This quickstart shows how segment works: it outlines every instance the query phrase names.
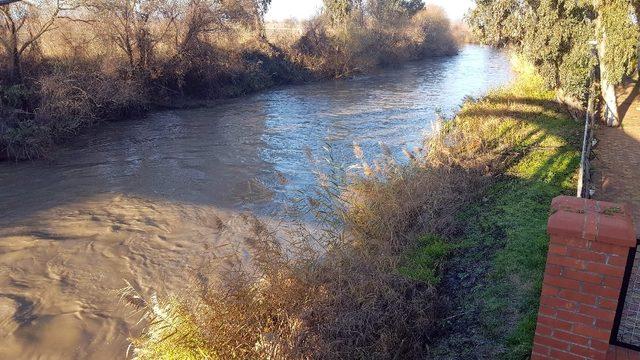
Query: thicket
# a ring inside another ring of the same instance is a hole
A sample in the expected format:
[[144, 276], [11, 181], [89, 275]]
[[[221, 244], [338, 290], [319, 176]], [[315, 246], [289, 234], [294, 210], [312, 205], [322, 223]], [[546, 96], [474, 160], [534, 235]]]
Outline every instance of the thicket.
[[102, 120], [116, 119], [139, 114], [158, 106], [170, 106], [189, 98], [215, 98], [236, 96], [280, 84], [316, 79], [348, 76], [375, 67], [426, 56], [455, 54], [458, 49], [443, 11], [434, 7], [425, 8], [416, 1], [361, 1], [357, 17], [354, 10], [338, 22], [330, 5], [319, 17], [301, 25], [301, 32], [267, 36], [264, 19], [270, 0], [116, 0], [44, 0], [35, 4], [19, 1], [9, 5], [0, 5], [0, 158], [27, 159], [45, 155], [54, 143], [74, 134], [83, 127]]

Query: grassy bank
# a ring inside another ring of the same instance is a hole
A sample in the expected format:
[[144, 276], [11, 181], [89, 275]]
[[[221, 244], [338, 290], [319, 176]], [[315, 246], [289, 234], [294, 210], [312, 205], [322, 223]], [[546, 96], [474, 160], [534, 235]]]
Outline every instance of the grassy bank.
[[151, 325], [134, 341], [136, 357], [143, 359], [163, 357], [170, 358], [254, 358], [288, 359], [327, 358], [383, 359], [394, 358], [523, 358], [529, 353], [546, 250], [545, 226], [551, 197], [571, 191], [578, 158], [579, 126], [554, 99], [554, 92], [546, 91], [540, 78], [530, 71], [522, 73], [515, 85], [466, 104], [454, 120], [442, 124], [442, 131], [425, 142], [424, 150], [408, 154], [409, 164], [399, 164], [387, 154], [374, 163], [368, 163], [357, 145], [354, 150], [366, 175], [354, 178], [343, 173], [338, 166], [318, 174], [319, 186], [312, 196], [299, 200], [304, 214], [315, 214], [320, 227], [311, 232], [303, 226], [282, 239], [258, 221], [253, 219], [253, 235], [246, 240], [255, 252], [249, 260], [214, 259], [197, 274], [193, 293], [157, 303], [144, 303], [132, 288], [125, 291], [132, 304], [145, 310]]
[[495, 175], [491, 185], [483, 191], [482, 196], [459, 215], [459, 220], [464, 224], [459, 235], [452, 237], [458, 248], [449, 257], [440, 291], [445, 311], [441, 323], [440, 338], [434, 343], [433, 357], [449, 359], [494, 358], [526, 359], [531, 351], [542, 278], [546, 259], [548, 239], [546, 225], [552, 198], [561, 194], [575, 194], [575, 178], [579, 164], [580, 124], [572, 120], [567, 112], [554, 101], [555, 93], [544, 90], [540, 80], [530, 75], [520, 80], [513, 88], [495, 93], [476, 103], [466, 106], [458, 117], [459, 122], [477, 123], [499, 121], [494, 133], [501, 137], [513, 137], [514, 140], [505, 151], [511, 154], [504, 170]]
[[200, 0], [184, 2], [166, 0], [137, 2], [125, 1], [80, 0], [69, 6], [64, 1], [46, 1], [37, 6], [21, 2], [0, 6], [0, 159], [29, 159], [46, 156], [54, 144], [73, 136], [83, 128], [105, 120], [115, 120], [142, 114], [150, 110], [203, 100], [240, 96], [277, 85], [351, 76], [371, 69], [426, 57], [457, 54], [458, 45], [451, 26], [442, 9], [413, 2], [369, 2], [334, 13], [328, 10], [314, 19], [292, 25], [295, 31], [267, 35], [263, 18], [270, 1], [227, 0], [223, 1]]

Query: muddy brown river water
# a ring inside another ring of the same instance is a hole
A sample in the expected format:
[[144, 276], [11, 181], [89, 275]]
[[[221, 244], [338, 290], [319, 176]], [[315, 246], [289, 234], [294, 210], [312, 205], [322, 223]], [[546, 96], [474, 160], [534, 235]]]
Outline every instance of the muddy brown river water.
[[418, 145], [438, 113], [453, 114], [466, 96], [478, 96], [511, 80], [511, 72], [507, 55], [485, 47], [467, 46], [457, 56], [423, 61], [353, 79], [278, 88], [242, 98], [221, 101], [212, 107], [155, 113], [144, 118], [103, 124], [86, 132], [54, 153], [49, 160], [0, 164], [0, 359], [125, 359], [129, 336], [136, 331], [136, 318], [120, 304], [117, 292], [127, 281], [146, 292], [174, 293], [181, 291], [188, 281], [189, 269], [198, 267], [206, 256], [225, 244], [238, 244], [247, 226], [242, 213], [248, 211], [268, 219], [287, 203], [288, 194], [303, 190], [314, 182], [305, 150], [322, 157], [323, 147], [329, 143], [338, 162], [353, 163], [352, 143], [359, 142], [367, 154], [378, 153], [378, 142], [384, 142], [397, 154], [404, 147]]

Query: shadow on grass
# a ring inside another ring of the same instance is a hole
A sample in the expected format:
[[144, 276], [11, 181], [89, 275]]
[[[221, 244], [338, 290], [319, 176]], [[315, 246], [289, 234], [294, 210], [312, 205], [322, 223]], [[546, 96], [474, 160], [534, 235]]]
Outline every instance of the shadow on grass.
[[[550, 98], [512, 96], [502, 93], [471, 105], [462, 112], [461, 116], [479, 119], [496, 118], [516, 122], [507, 128], [497, 132], [498, 136], [510, 136], [515, 131], [521, 132], [504, 158], [504, 172], [486, 191], [482, 199], [460, 214], [460, 221], [465, 224], [464, 233], [458, 240], [463, 246], [450, 260], [441, 288], [445, 298], [439, 339], [434, 345], [433, 356], [438, 359], [527, 358], [531, 350], [548, 242], [546, 227], [550, 202], [557, 195], [574, 193], [576, 172], [579, 165], [582, 124], [573, 120], [567, 110]], [[529, 130], [524, 132], [518, 126]]]

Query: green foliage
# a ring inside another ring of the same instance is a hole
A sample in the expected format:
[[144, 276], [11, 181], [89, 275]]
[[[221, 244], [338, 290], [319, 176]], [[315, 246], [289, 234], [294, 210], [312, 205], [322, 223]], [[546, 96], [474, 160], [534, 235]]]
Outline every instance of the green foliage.
[[475, 37], [482, 43], [494, 46], [501, 47], [509, 45], [520, 45], [524, 36], [524, 30], [525, 21], [531, 14], [516, 0], [476, 0], [476, 6], [469, 15], [467, 20]]
[[379, 21], [390, 21], [405, 16], [412, 16], [414, 15], [424, 8], [424, 3], [420, 0], [369, 0], [367, 3], [367, 12], [375, 19]]
[[[631, 14], [631, 2], [627, 0], [608, 0], [595, 7], [592, 0], [549, 0], [529, 1], [507, 0], [476, 0], [477, 6], [471, 13], [468, 20], [473, 32], [480, 42], [500, 47], [509, 46], [524, 54], [537, 68], [549, 88], [562, 88], [566, 94], [578, 98], [583, 97], [589, 73], [596, 60], [591, 54], [588, 42], [592, 40], [602, 40], [605, 32], [608, 50], [603, 60], [612, 82], [618, 83], [632, 68], [638, 36], [637, 26], [633, 24]], [[602, 32], [596, 33], [596, 21], [602, 21]]]
[[409, 255], [404, 265], [399, 268], [399, 272], [403, 275], [411, 279], [421, 281], [433, 286], [437, 286], [441, 279], [440, 275], [441, 267], [446, 258], [455, 247], [455, 246], [447, 242], [437, 235], [424, 235], [418, 241], [417, 249]]
[[631, 3], [627, 0], [608, 0], [603, 2], [600, 10], [602, 27], [600, 31], [599, 37], [606, 37], [606, 50], [604, 56], [603, 61], [607, 70], [607, 80], [612, 83], [620, 83], [625, 75], [630, 74], [633, 69], [632, 65], [636, 55], [636, 49], [639, 34], [637, 25], [632, 22], [631, 14], [632, 10]]
[[324, 4], [324, 10], [333, 24], [338, 24], [342, 23], [349, 18], [352, 12], [359, 7], [361, 1], [355, 0], [323, 0]]

